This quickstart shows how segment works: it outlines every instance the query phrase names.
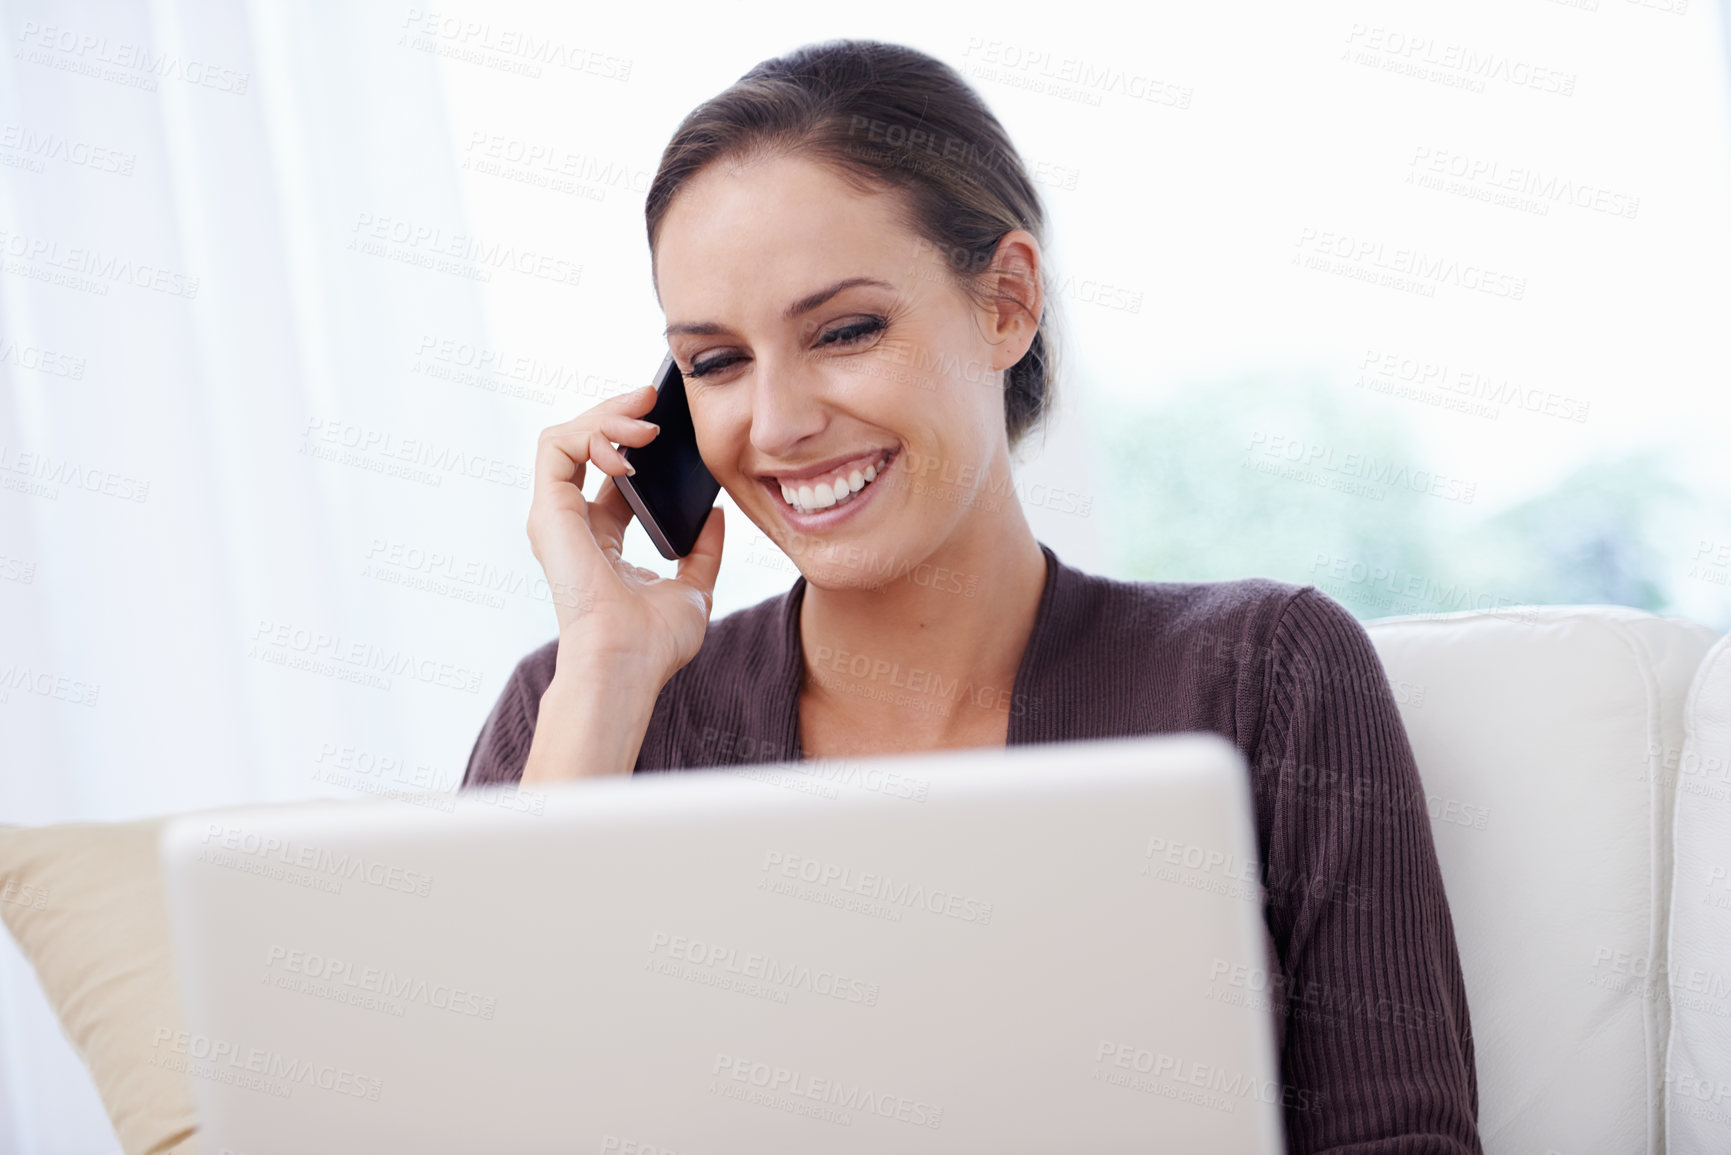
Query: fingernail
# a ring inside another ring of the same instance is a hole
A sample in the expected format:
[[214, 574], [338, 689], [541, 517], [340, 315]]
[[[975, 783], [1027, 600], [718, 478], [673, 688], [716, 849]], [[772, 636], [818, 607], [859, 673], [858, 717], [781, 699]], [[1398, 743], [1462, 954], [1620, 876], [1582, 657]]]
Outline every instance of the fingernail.
[[634, 475], [636, 471], [634, 467], [630, 462], [625, 462], [628, 475]]

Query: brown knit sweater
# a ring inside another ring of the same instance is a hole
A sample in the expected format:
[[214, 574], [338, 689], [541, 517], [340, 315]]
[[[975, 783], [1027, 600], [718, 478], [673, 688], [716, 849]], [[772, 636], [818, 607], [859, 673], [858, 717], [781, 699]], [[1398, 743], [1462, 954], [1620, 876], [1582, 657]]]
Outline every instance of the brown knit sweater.
[[[1125, 582], [1074, 570], [1044, 545], [1047, 580], [1013, 689], [960, 688], [955, 692], [990, 693], [1008, 712], [1008, 744], [1192, 731], [1212, 731], [1237, 744], [1251, 767], [1272, 979], [1223, 977], [1222, 996], [1275, 1007], [1290, 1151], [1362, 1155], [1457, 1155], [1480, 1152], [1473, 1046], [1460, 964], [1419, 778], [1388, 680], [1363, 628], [1343, 607], [1315, 589], [1260, 579], [1212, 583]], [[800, 760], [797, 696], [804, 672], [798, 622], [805, 579], [797, 578], [788, 592], [711, 622], [699, 653], [661, 690], [634, 770], [639, 772]], [[555, 671], [556, 639], [527, 654], [509, 678], [470, 755], [463, 786], [519, 781], [527, 760], [540, 700]], [[917, 691], [914, 671], [884, 673], [883, 685]]]

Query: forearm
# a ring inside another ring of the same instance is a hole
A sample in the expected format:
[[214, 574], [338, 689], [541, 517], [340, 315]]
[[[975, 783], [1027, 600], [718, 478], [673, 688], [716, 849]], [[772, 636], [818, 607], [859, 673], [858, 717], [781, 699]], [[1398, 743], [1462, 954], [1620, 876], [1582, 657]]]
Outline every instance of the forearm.
[[536, 726], [521, 780], [524, 784], [553, 782], [633, 772], [660, 688], [650, 689], [647, 680], [556, 673], [540, 700]]

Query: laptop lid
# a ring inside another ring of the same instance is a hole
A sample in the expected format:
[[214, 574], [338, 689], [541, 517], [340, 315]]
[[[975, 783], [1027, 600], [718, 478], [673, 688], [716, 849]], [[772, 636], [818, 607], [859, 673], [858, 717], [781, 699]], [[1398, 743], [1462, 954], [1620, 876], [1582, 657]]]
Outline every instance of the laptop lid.
[[419, 798], [283, 805], [176, 820], [165, 827], [162, 848], [186, 1022], [157, 1030], [154, 1053], [189, 1074], [209, 1152], [547, 1151], [682, 1155], [778, 1151], [859, 1152], [1280, 1151], [1282, 1095], [1268, 1012], [1211, 996], [1220, 974], [1267, 966], [1246, 765], [1237, 750], [1218, 736], [1182, 735], [667, 773], [561, 785], [539, 793], [507, 787]]

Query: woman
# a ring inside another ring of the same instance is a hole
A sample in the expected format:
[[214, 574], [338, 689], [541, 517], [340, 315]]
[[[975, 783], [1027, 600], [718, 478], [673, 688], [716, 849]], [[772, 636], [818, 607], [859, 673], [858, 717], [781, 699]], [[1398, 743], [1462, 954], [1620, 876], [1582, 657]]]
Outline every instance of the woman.
[[[631, 512], [610, 478], [630, 470], [615, 446], [650, 442], [652, 388], [612, 398], [541, 434], [528, 533], [556, 597], [559, 636], [520, 662], [473, 748], [464, 785], [1163, 732], [1213, 730], [1239, 745], [1252, 769], [1284, 1080], [1292, 1151], [1479, 1152], [1473, 1049], [1459, 961], [1416, 769], [1387, 681], [1361, 626], [1316, 589], [1260, 580], [1197, 584], [1121, 582], [1073, 570], [1035, 539], [1013, 494], [1010, 451], [1051, 407], [1053, 368], [1042, 205], [1002, 127], [951, 68], [906, 47], [840, 40], [765, 62], [686, 118], [667, 149], [646, 200], [653, 276], [705, 463], [739, 508], [794, 560], [802, 574], [786, 594], [708, 622], [725, 527], [718, 507], [672, 579], [625, 563], [619, 548]], [[589, 464], [609, 475], [592, 503], [580, 491]]]

